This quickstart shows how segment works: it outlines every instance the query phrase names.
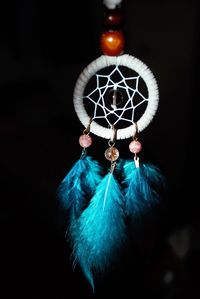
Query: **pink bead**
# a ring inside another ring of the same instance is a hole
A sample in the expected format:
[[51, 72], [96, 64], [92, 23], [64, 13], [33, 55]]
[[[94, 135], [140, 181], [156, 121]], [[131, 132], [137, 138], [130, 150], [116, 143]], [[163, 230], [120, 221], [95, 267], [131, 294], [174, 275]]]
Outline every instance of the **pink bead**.
[[92, 143], [92, 138], [88, 135], [85, 134], [81, 135], [79, 139], [79, 143], [81, 147], [85, 148], [89, 147]]
[[132, 153], [136, 154], [140, 152], [142, 148], [142, 144], [138, 141], [137, 140], [133, 140], [129, 145], [129, 148]]

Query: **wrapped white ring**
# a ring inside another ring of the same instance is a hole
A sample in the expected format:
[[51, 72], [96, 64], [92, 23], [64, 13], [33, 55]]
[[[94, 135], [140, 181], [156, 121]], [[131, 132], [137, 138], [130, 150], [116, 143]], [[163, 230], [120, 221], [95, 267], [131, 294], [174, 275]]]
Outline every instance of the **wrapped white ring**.
[[[82, 72], [79, 76], [75, 85], [73, 97], [74, 105], [75, 110], [79, 119], [86, 128], [90, 122], [91, 117], [88, 115], [83, 103], [84, 91], [87, 84], [91, 77], [96, 74], [99, 70], [113, 65], [122, 66], [129, 68], [138, 73], [145, 83], [148, 91], [148, 101], [147, 106], [145, 111], [141, 117], [137, 122], [138, 132], [140, 132], [146, 128], [152, 120], [156, 112], [158, 107], [159, 97], [158, 86], [156, 80], [154, 76], [148, 67], [141, 61], [137, 58], [127, 54], [117, 56], [109, 56], [103, 55], [98, 58], [89, 64]], [[110, 139], [112, 135], [112, 129], [104, 127], [99, 124], [93, 120], [89, 131], [96, 135], [103, 138]], [[124, 139], [129, 138], [135, 135], [136, 131], [135, 125], [134, 124], [124, 128], [118, 129], [116, 139]]]

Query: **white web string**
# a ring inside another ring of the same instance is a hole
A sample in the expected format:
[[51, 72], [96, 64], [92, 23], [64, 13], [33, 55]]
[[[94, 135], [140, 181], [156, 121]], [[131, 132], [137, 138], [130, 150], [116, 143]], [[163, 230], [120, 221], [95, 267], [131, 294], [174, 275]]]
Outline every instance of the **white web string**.
[[[93, 120], [98, 119], [105, 119], [110, 127], [114, 126], [121, 121], [125, 121], [133, 124], [134, 122], [135, 109], [139, 106], [148, 101], [148, 100], [139, 90], [139, 79], [142, 77], [139, 75], [131, 77], [125, 77], [122, 73], [118, 65], [116, 65], [112, 71], [107, 75], [95, 74], [96, 78], [96, 88], [91, 92], [87, 95], [85, 95], [83, 99], [86, 99], [90, 101], [94, 104], [94, 113], [92, 117]], [[112, 105], [106, 105], [107, 96], [109, 90], [119, 90], [125, 92], [128, 100], [124, 101], [124, 106], [119, 108], [119, 107]], [[134, 104], [134, 96], [139, 95], [142, 100], [136, 103], [138, 104]], [[115, 115], [116, 119], [113, 123], [107, 118], [111, 115]], [[118, 74], [119, 79], [113, 81], [111, 76]], [[125, 117], [125, 111], [129, 111], [130, 118]], [[100, 107], [102, 111], [102, 115], [99, 111], [98, 107]], [[130, 86], [132, 82], [134, 86], [135, 84], [135, 88]], [[102, 78], [105, 82], [103, 85]]]

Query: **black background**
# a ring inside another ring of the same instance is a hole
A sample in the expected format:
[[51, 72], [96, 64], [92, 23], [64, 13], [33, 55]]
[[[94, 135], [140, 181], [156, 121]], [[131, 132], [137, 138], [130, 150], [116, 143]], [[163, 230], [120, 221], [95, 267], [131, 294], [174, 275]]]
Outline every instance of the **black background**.
[[[0, 6], [0, 81], [1, 115], [0, 124], [1, 144], [0, 167], [1, 171], [0, 222], [2, 232], [0, 236], [1, 259], [0, 298], [53, 298], [92, 298], [91, 290], [78, 268], [74, 273], [71, 268], [70, 251], [64, 238], [65, 230], [65, 219], [58, 207], [55, 195], [56, 189], [63, 177], [80, 155], [78, 139], [83, 129], [74, 111], [73, 104], [73, 90], [77, 77], [85, 66], [101, 54], [99, 47], [99, 37], [103, 29], [102, 22], [103, 10], [102, 1], [64, 1], [4, 1]], [[199, 2], [194, 0], [174, 0], [162, 1], [150, 0], [132, 1], [128, 0], [123, 3], [126, 19], [124, 29], [126, 41], [125, 52], [136, 56], [149, 66], [158, 81], [160, 96], [160, 105], [154, 120], [140, 136], [144, 149], [141, 155], [160, 166], [169, 181], [170, 188], [164, 205], [157, 211], [155, 216], [144, 219], [144, 228], [133, 237], [133, 245], [117, 269], [98, 285], [96, 297], [114, 296], [118, 294], [124, 298], [142, 298], [147, 295], [162, 298], [195, 298], [199, 294], [199, 275], [200, 257], [198, 191], [198, 151], [197, 146], [199, 133], [197, 129], [199, 90]], [[177, 231], [189, 231], [189, 248], [184, 258], [179, 259], [169, 243], [169, 238]], [[105, 164], [103, 153], [107, 143], [94, 136], [94, 143], [90, 153]], [[174, 274], [174, 280], [168, 284], [163, 283], [163, 275], [169, 268]], [[126, 156], [128, 143], [125, 141], [121, 146], [120, 154]]]

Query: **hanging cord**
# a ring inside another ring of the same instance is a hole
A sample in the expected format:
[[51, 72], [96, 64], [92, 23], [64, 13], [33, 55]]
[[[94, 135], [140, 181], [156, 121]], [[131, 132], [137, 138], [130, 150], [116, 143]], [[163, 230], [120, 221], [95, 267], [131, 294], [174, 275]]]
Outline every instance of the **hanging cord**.
[[104, 0], [103, 2], [105, 6], [109, 9], [114, 9], [121, 4], [122, 0]]

